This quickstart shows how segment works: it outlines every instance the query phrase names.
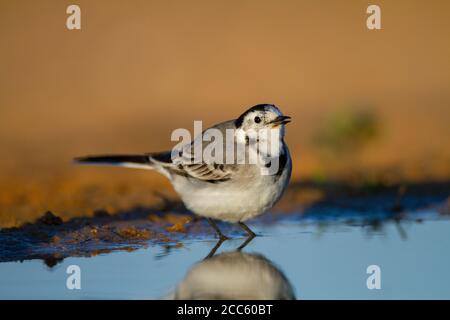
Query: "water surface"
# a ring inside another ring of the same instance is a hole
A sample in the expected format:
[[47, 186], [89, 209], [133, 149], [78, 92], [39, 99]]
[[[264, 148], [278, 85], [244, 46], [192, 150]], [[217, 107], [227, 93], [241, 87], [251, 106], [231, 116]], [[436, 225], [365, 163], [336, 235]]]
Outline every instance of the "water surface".
[[[294, 293], [297, 299], [450, 299], [450, 260], [448, 249], [450, 242], [450, 221], [436, 215], [433, 210], [421, 210], [410, 215], [408, 219], [398, 220], [380, 220], [375, 223], [360, 223], [355, 219], [323, 221], [319, 219], [286, 219], [270, 225], [256, 224], [251, 226], [259, 235], [243, 249], [244, 261], [248, 255], [259, 257], [272, 266], [277, 279], [256, 289], [271, 292], [268, 287], [279, 283], [279, 275], [284, 276]], [[117, 299], [148, 299], [171, 298], [190, 270], [203, 264], [202, 260], [216, 244], [215, 240], [207, 239], [185, 240], [182, 246], [170, 250], [160, 245], [152, 245], [132, 252], [118, 251], [87, 258], [79, 257], [68, 257], [51, 269], [40, 260], [0, 263], [0, 299], [94, 299], [98, 298]], [[81, 269], [81, 290], [70, 290], [66, 288], [66, 268], [70, 265], [78, 265]], [[369, 265], [378, 265], [381, 269], [381, 290], [369, 290], [366, 285], [367, 276], [366, 270]], [[236, 262], [226, 265], [212, 264], [202, 273], [219, 277], [227, 276], [227, 268], [234, 268], [233, 264], [240, 264], [239, 255]], [[214, 256], [234, 251], [245, 239], [238, 238], [223, 243]], [[217, 286], [212, 290], [221, 291], [220, 284], [216, 284], [214, 278], [200, 284], [204, 286]], [[250, 268], [256, 273], [265, 271], [257, 265], [253, 267], [250, 262], [241, 269]], [[242, 289], [238, 284], [234, 289], [238, 294]], [[263, 279], [268, 276], [255, 274]], [[205, 281], [197, 278], [194, 282]], [[230, 273], [233, 278], [239, 275]], [[192, 281], [188, 285], [196, 286]]]

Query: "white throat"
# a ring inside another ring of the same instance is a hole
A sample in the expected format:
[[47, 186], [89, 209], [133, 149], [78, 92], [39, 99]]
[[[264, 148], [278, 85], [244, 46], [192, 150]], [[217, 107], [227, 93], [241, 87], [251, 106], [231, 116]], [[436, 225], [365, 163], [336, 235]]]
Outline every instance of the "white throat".
[[249, 150], [256, 152], [262, 157], [271, 158], [278, 157], [283, 151], [283, 136], [284, 130], [283, 125], [275, 128], [264, 128], [257, 131], [255, 130], [249, 130], [237, 129], [235, 135], [237, 143], [249, 145]]

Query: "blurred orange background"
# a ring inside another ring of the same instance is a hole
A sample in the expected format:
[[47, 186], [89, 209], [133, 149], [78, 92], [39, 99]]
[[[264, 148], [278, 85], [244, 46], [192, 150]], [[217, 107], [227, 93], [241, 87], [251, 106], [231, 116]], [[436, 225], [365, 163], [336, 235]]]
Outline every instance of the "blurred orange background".
[[[75, 156], [99, 153], [137, 153], [169, 149], [175, 144], [169, 140], [173, 129], [182, 127], [193, 130], [193, 120], [203, 120], [205, 127], [237, 116], [250, 106], [260, 103], [274, 103], [294, 119], [287, 129], [287, 138], [294, 161], [294, 179], [326, 175], [337, 176], [346, 171], [375, 172], [395, 171], [401, 179], [448, 179], [450, 175], [450, 41], [450, 1], [375, 1], [381, 8], [382, 30], [371, 31], [366, 28], [366, 8], [372, 2], [355, 0], [341, 1], [236, 1], [148, 1], [140, 0], [120, 1], [0, 0], [0, 144], [3, 151], [0, 160], [2, 170], [0, 207], [8, 225], [25, 220], [18, 211], [35, 212], [53, 208], [69, 212], [107, 205], [108, 200], [99, 195], [94, 202], [79, 207], [76, 193], [80, 185], [126, 185], [134, 190], [161, 183], [169, 189], [169, 184], [155, 173], [119, 169], [74, 167], [70, 160]], [[377, 137], [361, 147], [327, 157], [318, 149], [316, 136], [333, 122], [333, 115], [343, 111], [354, 112], [362, 107], [370, 109], [377, 119]], [[74, 2], [81, 7], [81, 30], [66, 30], [66, 7]], [[139, 203], [137, 199], [125, 202], [124, 206]], [[62, 204], [55, 200], [66, 197]]]

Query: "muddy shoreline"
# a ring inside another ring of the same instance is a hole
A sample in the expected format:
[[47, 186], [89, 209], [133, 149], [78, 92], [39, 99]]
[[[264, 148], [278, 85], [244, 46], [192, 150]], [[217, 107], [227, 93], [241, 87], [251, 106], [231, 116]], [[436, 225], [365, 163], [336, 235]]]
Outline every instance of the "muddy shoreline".
[[[213, 240], [216, 236], [205, 220], [197, 217], [191, 213], [176, 199], [166, 199], [154, 207], [138, 207], [111, 215], [105, 210], [97, 210], [92, 217], [79, 217], [64, 221], [54, 212], [46, 212], [34, 222], [25, 224], [19, 227], [0, 229], [0, 262], [19, 261], [34, 259], [42, 259], [50, 268], [65, 258], [74, 256], [87, 257], [119, 250], [132, 251], [144, 247], [157, 245], [167, 250], [182, 247], [185, 240]], [[313, 224], [319, 226], [338, 224], [358, 225], [373, 230], [380, 230], [384, 223], [393, 221], [400, 226], [403, 221], [411, 221], [419, 223], [425, 220], [450, 218], [449, 202], [450, 182], [435, 182], [416, 184], [403, 184], [387, 187], [380, 186], [356, 187], [340, 183], [335, 183], [293, 182], [282, 200], [271, 212], [251, 221], [252, 225], [271, 225], [279, 222], [297, 224]], [[243, 237], [239, 228], [222, 222], [221, 227], [225, 233], [233, 237]]]

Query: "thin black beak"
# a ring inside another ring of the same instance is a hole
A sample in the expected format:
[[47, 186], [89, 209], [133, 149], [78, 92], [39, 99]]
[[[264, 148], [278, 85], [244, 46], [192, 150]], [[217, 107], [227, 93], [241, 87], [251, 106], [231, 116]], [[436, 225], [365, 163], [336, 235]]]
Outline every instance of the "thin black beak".
[[289, 116], [278, 116], [277, 118], [270, 122], [270, 124], [280, 125], [283, 124], [283, 125], [288, 123], [291, 122], [291, 117]]

